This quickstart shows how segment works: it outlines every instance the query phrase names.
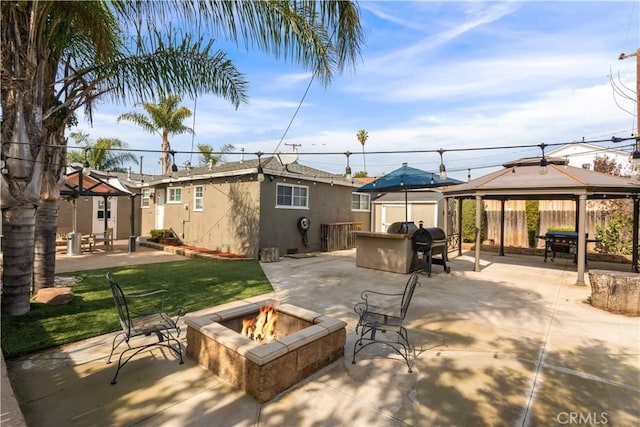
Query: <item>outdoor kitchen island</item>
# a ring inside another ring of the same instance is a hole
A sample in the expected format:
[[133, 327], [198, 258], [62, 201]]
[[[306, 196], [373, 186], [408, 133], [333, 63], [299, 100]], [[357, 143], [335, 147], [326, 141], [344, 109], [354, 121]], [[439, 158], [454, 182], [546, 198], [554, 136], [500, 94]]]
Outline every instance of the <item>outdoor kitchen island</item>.
[[405, 274], [410, 273], [413, 258], [414, 254], [412, 246], [411, 234], [358, 231], [352, 232], [356, 237], [356, 266], [361, 267]]

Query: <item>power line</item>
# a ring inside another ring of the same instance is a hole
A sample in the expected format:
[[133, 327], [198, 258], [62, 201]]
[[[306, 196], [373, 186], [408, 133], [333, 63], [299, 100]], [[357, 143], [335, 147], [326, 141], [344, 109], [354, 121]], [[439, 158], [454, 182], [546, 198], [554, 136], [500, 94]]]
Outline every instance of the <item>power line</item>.
[[[500, 146], [478, 147], [453, 148], [445, 149], [420, 149], [368, 151], [367, 154], [387, 155], [388, 154], [417, 154], [447, 152], [459, 152], [526, 149], [539, 148], [543, 146], [547, 147], [551, 147], [580, 144], [590, 144], [610, 142], [613, 143], [619, 143], [632, 140], [638, 140], [640, 137], [635, 136], [631, 137], [614, 137], [607, 139], [584, 140], [558, 143], [550, 143], [546, 144], [542, 143]], [[115, 148], [108, 148], [107, 151], [135, 152], [146, 153], [162, 153], [166, 151], [155, 149]], [[348, 152], [339, 151], [335, 152], [297, 152], [298, 156], [335, 155], [344, 155]], [[53, 145], [41, 144], [40, 147], [53, 148], [65, 148], [68, 150], [91, 150], [91, 147], [69, 147], [62, 145]], [[212, 154], [219, 154], [238, 155], [247, 154], [244, 150], [234, 152], [212, 152]], [[171, 150], [167, 152], [178, 154], [199, 154], [199, 151], [185, 151]], [[19, 142], [6, 142], [2, 144], [30, 145], [35, 147], [39, 145]], [[275, 152], [270, 153], [262, 153], [262, 155], [276, 155], [281, 153]]]

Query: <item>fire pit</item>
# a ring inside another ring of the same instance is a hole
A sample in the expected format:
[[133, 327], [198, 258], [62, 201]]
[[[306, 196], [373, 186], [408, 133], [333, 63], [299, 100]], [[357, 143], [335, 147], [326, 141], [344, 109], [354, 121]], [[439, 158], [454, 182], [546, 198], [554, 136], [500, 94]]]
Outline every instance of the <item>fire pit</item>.
[[[264, 402], [322, 368], [343, 356], [346, 336], [346, 323], [290, 304], [280, 304], [272, 299], [252, 303], [244, 302], [228, 304], [216, 307], [213, 312], [200, 316], [186, 319], [187, 327], [187, 355], [218, 376], [256, 398], [260, 402]], [[273, 339], [252, 339], [242, 334], [243, 326], [256, 321], [261, 312], [267, 306], [276, 307], [277, 317]]]

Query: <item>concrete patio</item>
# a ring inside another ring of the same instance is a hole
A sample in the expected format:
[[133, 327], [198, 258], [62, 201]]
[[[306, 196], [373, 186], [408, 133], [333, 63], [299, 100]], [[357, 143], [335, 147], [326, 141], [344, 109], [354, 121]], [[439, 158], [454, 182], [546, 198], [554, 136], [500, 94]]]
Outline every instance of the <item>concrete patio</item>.
[[[387, 348], [372, 345], [359, 354], [355, 365], [351, 364], [356, 317], [352, 309], [363, 289], [401, 293], [408, 276], [355, 267], [355, 250], [295, 258], [282, 258], [280, 262], [261, 264], [275, 290], [270, 296], [348, 322], [345, 356], [263, 405], [225, 383], [188, 358], [181, 366], [173, 356], [157, 349], [138, 356], [122, 370], [117, 385], [109, 385], [115, 366], [106, 364], [113, 333], [6, 362], [13, 387], [28, 426], [98, 426], [102, 425], [183, 426], [501, 426], [589, 424], [636, 425], [640, 416], [640, 319], [604, 312], [589, 305], [590, 287], [576, 285], [576, 266], [569, 260], [544, 263], [542, 257], [482, 254], [482, 272], [473, 272], [473, 254], [451, 258], [451, 275], [437, 265], [431, 278], [422, 275], [408, 314], [409, 332], [417, 351], [411, 375], [402, 359]], [[180, 256], [139, 248], [137, 252], [58, 257], [58, 272], [138, 262], [163, 262]], [[2, 426], [20, 425], [19, 417], [6, 410], [3, 400]], [[628, 270], [629, 265], [590, 263], [588, 268]], [[3, 380], [3, 399], [7, 388]]]

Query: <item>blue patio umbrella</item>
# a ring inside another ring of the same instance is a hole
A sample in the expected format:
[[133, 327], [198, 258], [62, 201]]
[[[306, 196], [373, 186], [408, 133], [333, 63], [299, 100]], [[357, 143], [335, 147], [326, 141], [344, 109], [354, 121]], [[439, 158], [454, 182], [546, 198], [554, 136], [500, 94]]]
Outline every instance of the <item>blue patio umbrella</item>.
[[429, 172], [408, 166], [405, 162], [401, 167], [370, 182], [353, 191], [358, 192], [382, 193], [395, 192], [405, 192], [405, 222], [408, 222], [408, 205], [407, 194], [408, 190], [435, 188], [461, 184], [464, 182], [447, 176], [444, 180], [440, 178], [439, 173]]

